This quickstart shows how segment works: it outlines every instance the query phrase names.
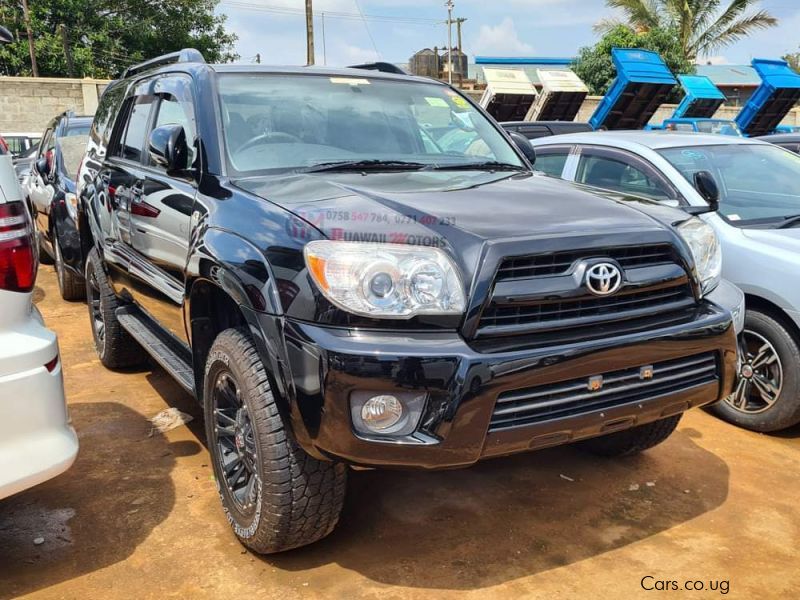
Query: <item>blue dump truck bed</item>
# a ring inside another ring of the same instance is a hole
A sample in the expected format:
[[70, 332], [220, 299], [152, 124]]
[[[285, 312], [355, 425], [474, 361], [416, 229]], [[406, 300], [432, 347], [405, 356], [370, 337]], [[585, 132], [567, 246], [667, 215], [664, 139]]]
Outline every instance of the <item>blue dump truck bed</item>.
[[638, 130], [644, 127], [677, 83], [675, 78], [659, 55], [655, 52], [638, 49], [613, 48], [612, 57], [618, 75], [588, 122], [596, 129], [604, 128], [609, 130], [630, 129]]
[[707, 76], [693, 75], [679, 75], [678, 79], [685, 93], [684, 97], [673, 114], [673, 118], [711, 118], [726, 98], [719, 88]]
[[784, 60], [753, 59], [751, 64], [761, 78], [762, 82], [736, 117], [735, 121], [744, 134], [748, 136], [754, 136], [765, 135], [773, 132], [780, 122], [800, 98], [800, 76], [790, 68]]

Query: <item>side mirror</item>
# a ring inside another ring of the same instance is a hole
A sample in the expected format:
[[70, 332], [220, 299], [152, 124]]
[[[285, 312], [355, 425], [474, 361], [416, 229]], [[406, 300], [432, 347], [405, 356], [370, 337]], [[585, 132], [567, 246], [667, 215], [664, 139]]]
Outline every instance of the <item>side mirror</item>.
[[6, 28], [0, 25], [0, 44], [7, 44], [13, 42], [14, 40], [13, 34]]
[[169, 171], [185, 170], [187, 165], [187, 159], [189, 152], [185, 132], [182, 126], [177, 124], [169, 124], [154, 129], [150, 134], [148, 144], [150, 159], [152, 163]]
[[36, 171], [42, 178], [46, 180], [49, 176], [49, 167], [47, 159], [44, 156], [37, 159], [34, 164]]
[[523, 135], [517, 132], [509, 131], [508, 133], [512, 140], [518, 148], [525, 156], [532, 165], [535, 164], [536, 158], [535, 150], [528, 139]]
[[719, 208], [719, 188], [712, 174], [708, 171], [697, 171], [693, 177], [694, 186], [704, 200], [708, 203], [708, 207], [691, 207], [692, 210], [686, 211], [692, 214], [700, 214], [710, 212], [716, 212]]

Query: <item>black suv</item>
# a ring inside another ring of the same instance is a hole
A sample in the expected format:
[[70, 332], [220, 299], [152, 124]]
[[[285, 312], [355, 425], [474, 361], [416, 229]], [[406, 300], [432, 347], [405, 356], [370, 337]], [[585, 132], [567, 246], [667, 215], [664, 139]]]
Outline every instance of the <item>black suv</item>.
[[716, 401], [730, 392], [737, 362], [731, 313], [707, 296], [720, 280], [716, 238], [696, 234], [705, 226], [682, 212], [638, 199], [601, 195], [535, 173], [501, 127], [461, 93], [439, 82], [379, 70], [207, 65], [196, 51], [187, 50], [131, 68], [102, 95], [79, 179], [80, 223], [91, 325], [99, 358], [108, 368], [128, 367], [150, 355], [203, 404], [208, 445], [225, 513], [241, 542], [258, 553], [277, 552], [316, 541], [333, 530], [343, 504], [347, 465], [431, 469], [469, 466], [480, 459], [573, 442], [608, 456], [638, 452], [666, 440], [685, 410]]
[[81, 161], [86, 149], [89, 131], [93, 118], [89, 116], [80, 116], [66, 111], [51, 120], [44, 132], [36, 153], [32, 160], [31, 171], [24, 183], [25, 190], [34, 218], [42, 261], [55, 263], [60, 293], [65, 300], [79, 300], [84, 298], [83, 261], [77, 227], [77, 208], [76, 179]]

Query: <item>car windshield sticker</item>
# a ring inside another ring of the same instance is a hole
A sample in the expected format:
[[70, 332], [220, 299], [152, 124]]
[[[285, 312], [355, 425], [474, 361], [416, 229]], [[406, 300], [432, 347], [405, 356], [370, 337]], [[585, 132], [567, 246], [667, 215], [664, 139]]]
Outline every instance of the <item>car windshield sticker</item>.
[[732, 213], [734, 214], [729, 214], [727, 215], [728, 219], [732, 221], [736, 221], [741, 220], [741, 218], [738, 214]]
[[335, 84], [356, 85], [369, 85], [370, 81], [366, 79], [343, 77], [331, 77], [330, 82]]
[[429, 106], [435, 107], [439, 107], [448, 108], [448, 104], [444, 99], [436, 97], [425, 97], [425, 100]]
[[461, 96], [455, 92], [451, 91], [447, 92], [450, 97], [452, 101], [458, 108], [465, 109], [469, 109], [469, 103]]
[[681, 152], [681, 155], [687, 158], [694, 160], [705, 160], [706, 156], [701, 152], [694, 150], [690, 149], [686, 149]]

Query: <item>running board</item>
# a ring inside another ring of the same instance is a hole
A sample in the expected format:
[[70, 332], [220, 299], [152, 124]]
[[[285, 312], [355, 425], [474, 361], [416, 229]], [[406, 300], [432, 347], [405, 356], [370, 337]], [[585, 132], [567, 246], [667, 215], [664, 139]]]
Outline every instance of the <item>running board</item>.
[[194, 396], [194, 375], [192, 367], [189, 361], [189, 356], [186, 348], [181, 348], [180, 343], [169, 338], [172, 337], [160, 330], [159, 326], [140, 310], [134, 306], [129, 305], [118, 308], [115, 314], [120, 324], [152, 357], [163, 368], [188, 392]]

